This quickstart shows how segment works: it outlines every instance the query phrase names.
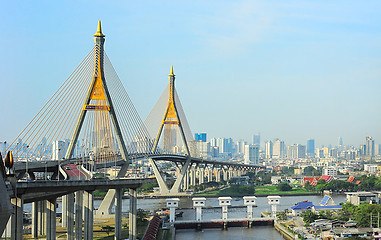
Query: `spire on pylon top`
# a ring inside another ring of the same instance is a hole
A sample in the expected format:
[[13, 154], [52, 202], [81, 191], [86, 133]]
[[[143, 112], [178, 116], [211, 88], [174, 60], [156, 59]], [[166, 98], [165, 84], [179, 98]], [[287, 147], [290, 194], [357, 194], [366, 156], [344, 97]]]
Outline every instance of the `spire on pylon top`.
[[98, 23], [97, 32], [92, 36], [99, 37], [105, 37], [105, 36], [102, 32], [101, 26], [101, 22], [99, 19]]
[[175, 76], [174, 73], [173, 69], [173, 65], [171, 65], [171, 70], [169, 76]]

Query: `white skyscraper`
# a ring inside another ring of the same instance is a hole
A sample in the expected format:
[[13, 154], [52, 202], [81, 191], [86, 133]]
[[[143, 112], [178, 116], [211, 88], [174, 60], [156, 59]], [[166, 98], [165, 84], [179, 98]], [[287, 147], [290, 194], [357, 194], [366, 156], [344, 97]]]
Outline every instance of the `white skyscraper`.
[[211, 146], [210, 148], [210, 144], [211, 143], [207, 142], [198, 141], [197, 143], [196, 141], [197, 148], [199, 151], [200, 157], [206, 159], [210, 156], [210, 152], [211, 150], [210, 151]]
[[366, 139], [366, 155], [371, 156], [371, 157], [375, 156], [375, 145], [374, 140], [371, 136], [367, 136]]
[[52, 144], [52, 155], [51, 160], [59, 160], [63, 158], [65, 153], [66, 153], [65, 142], [63, 141], [54, 141]]
[[245, 143], [245, 141], [241, 139], [242, 140], [237, 141], [236, 144], [237, 153], [244, 154], [245, 150], [246, 141]]
[[244, 162], [246, 164], [254, 165], [258, 165], [259, 163], [259, 146], [257, 145], [245, 145], [245, 149]]
[[212, 147], [217, 146], [217, 139], [216, 138], [212, 138], [210, 141], [210, 146]]
[[255, 145], [261, 146], [260, 145], [260, 134], [258, 133], [259, 134], [255, 134], [253, 135], [252, 144]]
[[265, 158], [268, 159], [272, 158], [273, 152], [273, 145], [272, 140], [271, 142], [270, 140], [266, 142], [265, 147]]
[[278, 139], [274, 142], [273, 147], [273, 158], [284, 158], [285, 156], [285, 146], [284, 141]]
[[306, 147], [303, 145], [298, 144], [295, 144], [288, 146], [287, 151], [287, 158], [291, 159], [304, 158], [306, 157]]

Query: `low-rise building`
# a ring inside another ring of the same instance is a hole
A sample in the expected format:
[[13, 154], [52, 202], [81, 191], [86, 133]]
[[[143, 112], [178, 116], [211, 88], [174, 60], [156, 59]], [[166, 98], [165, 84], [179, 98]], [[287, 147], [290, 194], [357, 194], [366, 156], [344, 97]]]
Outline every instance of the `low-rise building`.
[[346, 200], [354, 205], [358, 206], [359, 205], [362, 203], [378, 203], [378, 195], [374, 193], [370, 192], [346, 192]]

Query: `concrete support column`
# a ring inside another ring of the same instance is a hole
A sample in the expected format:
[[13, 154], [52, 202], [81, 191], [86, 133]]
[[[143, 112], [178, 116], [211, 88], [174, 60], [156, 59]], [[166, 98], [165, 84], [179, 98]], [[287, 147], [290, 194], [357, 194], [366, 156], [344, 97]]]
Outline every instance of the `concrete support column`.
[[224, 181], [228, 181], [227, 170], [225, 169], [223, 169], [223, 179]]
[[228, 180], [230, 180], [232, 178], [233, 174], [233, 170], [231, 169], [229, 169], [228, 174]]
[[[67, 202], [66, 207], [67, 205], [66, 209], [67, 213], [65, 214], [67, 218], [67, 239], [70, 240], [74, 240], [74, 194], [72, 193], [67, 195], [66, 196]], [[62, 211], [62, 215], [64, 214]]]
[[218, 169], [216, 169], [216, 182], [220, 182], [221, 180], [221, 171]]
[[213, 178], [212, 174], [213, 176], [213, 173], [211, 169], [209, 169], [207, 170], [208, 174], [208, 182], [212, 182]]
[[23, 205], [24, 203], [22, 197], [20, 198], [13, 198], [11, 199], [11, 203], [13, 206], [14, 211], [12, 215], [11, 216], [11, 239], [14, 240], [19, 240], [23, 239]]
[[129, 219], [129, 240], [136, 240], [137, 230], [136, 222], [137, 218], [137, 194], [136, 189], [131, 189], [129, 190], [130, 196], [130, 200]]
[[195, 186], [196, 184], [196, 171], [197, 170], [193, 169], [191, 170], [190, 171], [191, 183], [189, 184]]
[[56, 199], [54, 198], [55, 199], [50, 199], [46, 201], [46, 239], [49, 240], [55, 240], [56, 238]]
[[203, 169], [199, 169], [199, 184], [203, 184], [204, 182], [204, 170]]
[[75, 194], [75, 239], [78, 240], [82, 240], [82, 221], [83, 203], [83, 191], [77, 191]]
[[32, 227], [31, 232], [32, 230], [32, 237], [34, 238], [38, 238], [38, 218], [39, 206], [39, 202], [37, 201], [32, 203]]
[[184, 190], [187, 190], [189, 186], [189, 171], [186, 171], [183, 182], [184, 182]]
[[93, 238], [93, 213], [94, 205], [93, 192], [84, 191], [83, 201], [84, 203], [84, 240], [92, 240]]
[[120, 188], [118, 189], [116, 189], [115, 200], [115, 240], [119, 240], [122, 239], [122, 189]]
[[67, 227], [67, 221], [68, 217], [67, 212], [68, 199], [67, 195], [65, 195], [61, 197], [62, 201], [62, 227]]
[[47, 208], [46, 210], [47, 205], [46, 200], [43, 200], [38, 202], [38, 220], [37, 227], [38, 229], [37, 234], [40, 235], [45, 235], [46, 233], [46, 214]]

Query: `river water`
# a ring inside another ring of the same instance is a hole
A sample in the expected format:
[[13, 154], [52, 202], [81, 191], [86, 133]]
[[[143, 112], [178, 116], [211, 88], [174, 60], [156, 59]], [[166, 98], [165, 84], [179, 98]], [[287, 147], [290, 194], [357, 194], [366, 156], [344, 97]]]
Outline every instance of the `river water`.
[[[281, 235], [271, 226], [256, 226], [250, 229], [248, 228], [229, 228], [228, 230], [214, 229], [205, 229], [201, 231], [191, 230], [176, 230], [176, 239], [182, 240], [183, 239], [194, 239], [198, 240], [205, 239], [211, 240], [213, 238], [220, 240], [228, 240], [232, 239], [243, 240], [270, 240], [283, 239]], [[280, 203], [278, 206], [278, 210], [290, 209], [298, 202], [306, 200], [311, 201], [317, 206], [320, 202], [323, 196], [285, 196], [280, 199]], [[166, 207], [166, 199], [138, 199], [138, 208], [151, 211]], [[256, 202], [257, 207], [253, 209], [253, 217], [260, 217], [260, 212], [269, 212], [271, 209], [267, 202], [267, 197], [257, 197]], [[181, 198], [180, 197], [179, 208], [191, 208], [193, 203], [191, 198], [185, 197]], [[218, 207], [218, 198], [207, 198], [205, 207]], [[243, 206], [243, 198], [232, 197], [232, 206]], [[335, 195], [331, 198], [338, 204], [345, 201], [345, 195]], [[124, 212], [128, 212], [129, 208], [129, 199], [123, 199], [122, 210]], [[242, 218], [246, 216], [246, 211], [235, 209], [230, 209], [229, 214], [233, 214], [230, 211], [239, 211], [243, 214]], [[94, 200], [94, 206], [96, 210], [99, 207], [101, 200]], [[25, 211], [30, 212], [31, 210], [31, 204], [25, 204]], [[57, 212], [61, 212], [61, 201], [58, 204]], [[212, 218], [221, 218], [220, 214], [215, 214]], [[236, 217], [237, 213], [233, 215]]]

